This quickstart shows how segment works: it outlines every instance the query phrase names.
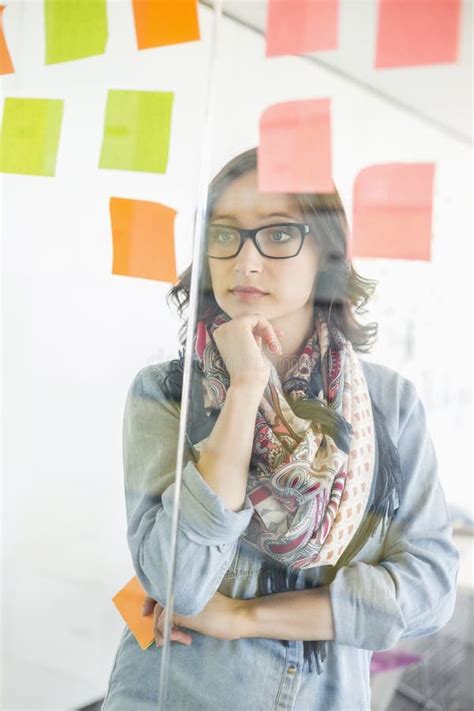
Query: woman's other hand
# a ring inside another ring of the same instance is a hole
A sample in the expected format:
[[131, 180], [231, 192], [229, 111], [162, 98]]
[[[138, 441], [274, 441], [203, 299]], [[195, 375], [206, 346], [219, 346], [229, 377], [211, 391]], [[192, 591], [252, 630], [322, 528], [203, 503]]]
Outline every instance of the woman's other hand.
[[[192, 617], [188, 616], [173, 615], [173, 623], [178, 629], [182, 626], [208, 636], [223, 640], [234, 640], [247, 636], [248, 630], [245, 601], [228, 597], [217, 591], [198, 615]], [[165, 608], [163, 608], [158, 618], [158, 629], [163, 639], [164, 633]]]
[[246, 385], [266, 387], [270, 374], [270, 362], [262, 348], [262, 344], [271, 351], [281, 353], [281, 345], [277, 336], [282, 334], [280, 329], [274, 328], [268, 320], [260, 314], [254, 314], [238, 316], [229, 321], [224, 323], [214, 331], [214, 339], [220, 354], [223, 359], [230, 376], [230, 385]]
[[[164, 640], [164, 634], [159, 628], [158, 622], [163, 612], [163, 630], [164, 628], [164, 608], [155, 600], [151, 596], [146, 596], [144, 602], [142, 610], [142, 615], [147, 616], [153, 613], [154, 619], [153, 627], [155, 642], [158, 647], [162, 647]], [[179, 642], [188, 646], [192, 643], [192, 636], [180, 629], [179, 625], [173, 624], [170, 637], [171, 641]]]

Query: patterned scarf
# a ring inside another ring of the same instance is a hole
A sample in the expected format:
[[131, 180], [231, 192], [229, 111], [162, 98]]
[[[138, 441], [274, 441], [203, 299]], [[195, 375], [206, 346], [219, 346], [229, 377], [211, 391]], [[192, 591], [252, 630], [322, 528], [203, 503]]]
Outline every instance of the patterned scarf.
[[[334, 409], [335, 400], [342, 408], [348, 400], [359, 409], [361, 394], [353, 392], [355, 388], [367, 394], [366, 385], [350, 344], [346, 344], [344, 338], [327, 325], [324, 313], [315, 310], [315, 333], [307, 344], [295, 369], [299, 374], [289, 373], [280, 388], [277, 373], [273, 372], [261, 405], [277, 402], [281, 412], [289, 413], [286, 405], [290, 404], [293, 415], [302, 419], [319, 422], [322, 433], [332, 438], [334, 446], [343, 452], [352, 451], [354, 442], [349, 441], [350, 451], [347, 444], [350, 434], [355, 441], [371, 433], [360, 431], [360, 412], [341, 414]], [[349, 564], [382, 523], [379, 534], [381, 540], [401, 501], [405, 475], [401, 468], [397, 449], [387, 429], [384, 414], [371, 396], [366, 408], [372, 410], [376, 444], [373, 498], [359, 528], [347, 547], [340, 554], [341, 540], [337, 554], [337, 561], [327, 555], [330, 563], [324, 571], [325, 584], [330, 584], [339, 569]], [[215, 345], [208, 346], [215, 328], [229, 317], [221, 313], [218, 320], [214, 320], [207, 326], [203, 321], [199, 323], [196, 341], [194, 364], [196, 375], [191, 382], [191, 415], [187, 437], [193, 449], [199, 450], [210, 432], [209, 427], [220, 411], [229, 382], [229, 377], [221, 359], [216, 356]], [[277, 564], [273, 558], [263, 558], [259, 572], [256, 595], [260, 596], [291, 590], [301, 589], [301, 578], [305, 572], [293, 567]], [[163, 380], [164, 391], [171, 400], [180, 403], [182, 397], [185, 351], [182, 347], [179, 358], [171, 361]], [[319, 674], [323, 674], [323, 663], [327, 658], [327, 640], [303, 641], [305, 662]], [[258, 422], [266, 427], [272, 442], [276, 442], [265, 416], [259, 407]], [[266, 449], [265, 438], [258, 439], [256, 426], [254, 452], [257, 459], [257, 447]], [[330, 545], [341, 533], [334, 528], [327, 536], [325, 544]], [[353, 482], [358, 486], [354, 466], [345, 479], [345, 483]], [[250, 492], [255, 481], [255, 463], [248, 479]], [[349, 488], [337, 500], [341, 505], [350, 499]], [[343, 520], [342, 509], [332, 519], [334, 526]], [[257, 520], [257, 529], [265, 533], [263, 519]], [[312, 583], [303, 576], [303, 587], [312, 587]], [[292, 392], [304, 394], [298, 399], [291, 399]], [[296, 517], [288, 516], [287, 530]], [[296, 475], [290, 482], [290, 488], [297, 485]], [[206, 352], [207, 372], [203, 372], [205, 350]], [[322, 342], [323, 359], [315, 357], [316, 352], [321, 353]], [[282, 645], [287, 646], [289, 640], [280, 640]], [[282, 403], [281, 390], [287, 397]], [[207, 414], [204, 407], [204, 399], [207, 403]], [[281, 501], [277, 499], [278, 505], [281, 511]], [[349, 383], [354, 386], [347, 392]], [[359, 495], [362, 487], [353, 494]], [[277, 399], [271, 397], [276, 391]], [[360, 516], [356, 504], [355, 512]], [[358, 455], [351, 460], [358, 460]]]
[[[314, 329], [293, 367], [287, 373], [282, 384], [274, 366], [257, 412], [253, 448], [247, 487], [248, 500], [254, 507], [254, 514], [243, 537], [248, 543], [279, 563], [294, 570], [336, 564], [356, 532], [365, 514], [374, 474], [375, 450], [375, 430], [370, 398], [364, 374], [350, 342], [336, 326], [329, 326], [322, 309], [316, 308], [314, 314]], [[203, 373], [204, 405], [207, 412], [222, 408], [231, 379], [213, 337], [214, 330], [231, 318], [221, 310], [209, 323], [197, 322], [196, 353]], [[197, 446], [198, 451], [205, 444], [205, 438]]]

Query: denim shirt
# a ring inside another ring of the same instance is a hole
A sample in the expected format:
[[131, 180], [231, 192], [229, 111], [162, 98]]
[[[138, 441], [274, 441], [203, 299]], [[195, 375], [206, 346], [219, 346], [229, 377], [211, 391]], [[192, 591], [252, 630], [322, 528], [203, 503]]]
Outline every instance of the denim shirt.
[[[193, 641], [190, 647], [171, 641], [167, 707], [171, 711], [310, 711], [368, 711], [371, 705], [370, 660], [373, 652], [392, 648], [400, 639], [430, 636], [446, 625], [454, 610], [460, 553], [452, 540], [452, 522], [437, 472], [437, 459], [427, 427], [425, 410], [412, 382], [388, 367], [360, 359], [372, 399], [383, 413], [390, 437], [398, 449], [404, 483], [398, 507], [383, 536], [373, 534], [350, 562], [339, 569], [329, 586], [335, 636], [327, 644], [327, 656], [320, 676], [304, 662], [302, 641], [282, 641], [266, 638], [247, 638], [225, 641], [191, 631]], [[124, 412], [123, 443], [127, 537], [135, 572], [147, 593], [164, 605], [166, 600], [180, 404], [166, 397], [162, 384], [168, 362], [141, 368], [130, 386]], [[183, 467], [176, 558], [175, 613], [190, 616], [198, 615], [216, 591], [235, 598], [248, 599], [257, 595], [257, 578], [263, 557], [242, 538], [254, 511], [248, 496], [241, 511], [230, 511], [197, 471], [192, 442], [188, 439]], [[115, 657], [102, 711], [156, 711], [158, 700], [162, 650], [153, 645], [143, 651], [125, 625]], [[297, 589], [325, 584], [329, 565], [299, 571]]]

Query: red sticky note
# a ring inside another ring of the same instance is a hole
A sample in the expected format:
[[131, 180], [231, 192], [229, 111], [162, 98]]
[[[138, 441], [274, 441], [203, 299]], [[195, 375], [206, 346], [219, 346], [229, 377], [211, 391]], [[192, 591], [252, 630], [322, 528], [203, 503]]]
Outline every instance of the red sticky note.
[[260, 142], [258, 150], [258, 179], [259, 189], [263, 192], [314, 192], [325, 193], [334, 191], [332, 178], [330, 104], [330, 98], [291, 101], [273, 105], [266, 109], [260, 118]]
[[352, 241], [350, 245], [351, 257], [369, 257], [420, 260], [430, 261], [431, 255], [432, 207], [433, 201], [434, 163], [394, 163], [367, 167], [359, 173], [355, 181], [353, 199], [353, 220]]
[[268, 0], [266, 46], [266, 56], [291, 55], [296, 55], [320, 51], [336, 49], [338, 45], [339, 0]]
[[458, 58], [461, 6], [461, 0], [379, 0], [375, 67], [380, 68], [436, 64], [441, 63], [455, 63]]
[[136, 35], [138, 48], [142, 49], [199, 40], [200, 36], [197, 7], [197, 0], [132, 0]]
[[7, 44], [5, 38], [3, 28], [3, 13], [5, 9], [5, 5], [0, 5], [0, 74], [3, 75], [7, 74], [14, 73], [14, 69]]
[[173, 283], [177, 282], [177, 278], [174, 244], [174, 222], [177, 211], [160, 203], [112, 197], [110, 201], [110, 208], [113, 242], [113, 274], [138, 277]]
[[142, 649], [147, 649], [154, 640], [154, 633], [153, 626], [154, 618], [153, 613], [144, 617], [141, 613], [144, 601], [147, 595], [136, 576], [134, 576], [112, 599], [112, 600]]

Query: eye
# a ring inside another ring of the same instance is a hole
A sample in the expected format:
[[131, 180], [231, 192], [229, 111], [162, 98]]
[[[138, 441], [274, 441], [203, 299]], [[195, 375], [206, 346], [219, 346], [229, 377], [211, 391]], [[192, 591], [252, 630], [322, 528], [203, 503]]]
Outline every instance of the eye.
[[231, 240], [236, 237], [234, 231], [227, 230], [224, 228], [215, 227], [211, 227], [209, 232], [209, 236], [212, 241], [224, 243]]
[[292, 235], [287, 232], [283, 230], [274, 230], [271, 232], [271, 236], [275, 241], [280, 242], [286, 241], [289, 239], [291, 239]]

